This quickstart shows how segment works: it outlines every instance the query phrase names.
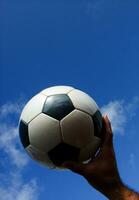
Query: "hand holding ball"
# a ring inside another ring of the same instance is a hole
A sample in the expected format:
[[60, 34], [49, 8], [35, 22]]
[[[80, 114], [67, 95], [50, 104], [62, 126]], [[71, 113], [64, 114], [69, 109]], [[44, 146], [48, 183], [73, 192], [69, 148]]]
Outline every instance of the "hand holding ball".
[[50, 168], [59, 168], [62, 163], [69, 160], [83, 162], [89, 159], [93, 155], [95, 154], [99, 147], [101, 142], [102, 116], [97, 105], [93, 99], [85, 93], [79, 90], [66, 86], [56, 86], [45, 89], [32, 98], [27, 104], [23, 110], [20, 118], [19, 127], [20, 138], [23, 145], [28, 154], [35, 160], [44, 165]]

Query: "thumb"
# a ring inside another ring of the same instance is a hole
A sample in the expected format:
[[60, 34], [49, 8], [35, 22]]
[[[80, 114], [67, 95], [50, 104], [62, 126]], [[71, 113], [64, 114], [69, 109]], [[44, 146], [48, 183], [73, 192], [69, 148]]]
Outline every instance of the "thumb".
[[85, 168], [84, 164], [72, 161], [67, 161], [63, 163], [62, 166], [69, 169], [74, 172], [79, 174], [82, 175], [84, 174], [84, 170]]
[[103, 134], [103, 140], [102, 147], [108, 146], [112, 146], [113, 144], [112, 145], [113, 141], [113, 135], [112, 131], [111, 124], [107, 116], [103, 117], [103, 126], [102, 130]]

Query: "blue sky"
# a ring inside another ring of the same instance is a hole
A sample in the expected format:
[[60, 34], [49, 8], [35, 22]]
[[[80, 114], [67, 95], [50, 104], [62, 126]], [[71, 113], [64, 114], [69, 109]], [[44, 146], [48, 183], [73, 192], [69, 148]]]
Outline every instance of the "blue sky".
[[93, 97], [101, 108], [103, 113], [107, 113], [111, 119], [114, 133], [114, 143], [118, 165], [122, 179], [128, 185], [134, 189], [139, 191], [139, 186], [138, 182], [139, 178], [138, 168], [139, 164], [139, 152], [138, 148], [139, 142], [139, 126], [138, 122], [139, 114], [139, 80], [138, 76], [139, 72], [139, 28], [138, 24], [139, 18], [139, 2], [135, 0], [112, 1], [108, 0], [78, 0], [71, 1], [23, 0], [19, 1], [15, 0], [2, 0], [0, 3], [0, 87], [1, 94], [0, 103], [0, 193], [2, 200], [32, 200], [45, 199], [58, 200], [65, 199], [69, 200], [86, 199], [102, 200], [106, 198], [94, 189], [80, 176], [68, 171], [51, 170], [39, 166], [27, 156], [19, 142], [17, 125], [19, 116], [23, 105], [35, 94], [41, 90], [50, 86], [57, 85], [70, 85], [85, 91]]

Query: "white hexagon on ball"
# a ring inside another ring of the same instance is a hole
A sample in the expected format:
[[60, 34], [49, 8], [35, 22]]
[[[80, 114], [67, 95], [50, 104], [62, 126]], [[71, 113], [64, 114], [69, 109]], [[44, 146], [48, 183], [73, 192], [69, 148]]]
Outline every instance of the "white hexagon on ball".
[[34, 146], [30, 144], [27, 148], [26, 146], [26, 150], [27, 152], [33, 160], [35, 160], [41, 164], [50, 168], [55, 168], [55, 166], [51, 161], [48, 156], [47, 153], [40, 151], [35, 147]]
[[59, 121], [45, 114], [42, 113], [40, 114], [30, 122], [28, 126], [29, 136], [30, 143], [35, 147], [40, 150], [40, 151], [47, 152], [53, 148], [60, 143], [62, 139], [61, 140], [61, 135]]
[[52, 87], [51, 87], [41, 91], [41, 93], [47, 96], [59, 94], [67, 94], [75, 88], [68, 86], [54, 86]]
[[22, 112], [21, 115], [20, 119], [22, 119], [25, 123], [29, 124], [28, 123], [39, 114], [42, 112], [43, 106], [46, 99], [46, 96], [40, 93], [36, 95], [27, 103]]
[[85, 93], [79, 90], [76, 89], [72, 90], [72, 91], [68, 93], [68, 95], [70, 98], [75, 108], [84, 112], [86, 112], [91, 115], [93, 115], [98, 109], [98, 107], [94, 100], [88, 95]]
[[94, 134], [94, 127], [93, 122], [91, 116], [90, 116], [86, 113], [78, 110], [74, 110], [63, 119], [61, 120], [60, 125], [61, 125], [62, 137], [64, 142], [79, 148], [81, 148], [91, 142], [93, 138]]

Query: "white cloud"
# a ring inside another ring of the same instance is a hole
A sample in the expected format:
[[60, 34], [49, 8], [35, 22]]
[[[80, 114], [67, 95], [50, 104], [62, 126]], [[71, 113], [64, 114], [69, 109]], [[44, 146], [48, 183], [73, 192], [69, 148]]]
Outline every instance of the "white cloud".
[[119, 133], [123, 134], [125, 122], [126, 122], [126, 116], [123, 103], [122, 101], [112, 101], [114, 102], [109, 102], [108, 104], [103, 106], [101, 109], [102, 113], [105, 115], [107, 114], [111, 122], [114, 133]]
[[102, 106], [101, 110], [103, 114], [104, 115], [108, 115], [109, 118], [111, 122], [113, 130], [113, 131], [116, 135], [117, 133], [123, 135], [124, 135], [125, 124], [135, 116], [136, 112], [139, 107], [139, 99], [138, 97], [134, 97], [132, 101], [129, 103], [124, 103], [126, 102], [122, 100], [120, 101], [117, 100], [109, 102], [107, 105]]
[[23, 167], [27, 164], [28, 160], [26, 154], [21, 150], [20, 145], [18, 130], [18, 125], [14, 123], [15, 114], [17, 118], [18, 118], [22, 108], [22, 104], [18, 104], [16, 103], [12, 104], [11, 102], [0, 107], [0, 149], [4, 152], [5, 152], [8, 157], [10, 160], [11, 164], [13, 164], [17, 167], [19, 168]]
[[2, 149], [8, 156], [11, 163], [12, 165], [13, 163], [16, 167], [21, 168], [25, 166], [27, 164], [28, 160], [27, 155], [26, 157], [25, 153], [20, 150], [18, 142], [19, 138], [18, 133], [18, 127], [15, 126], [5, 125], [0, 124], [0, 149]]
[[7, 179], [2, 181], [4, 182], [2, 184], [5, 186], [0, 185], [0, 192], [1, 200], [37, 200], [38, 198], [37, 191], [38, 189], [37, 184], [35, 179], [33, 179], [27, 183], [24, 183], [20, 174], [18, 173], [20, 172], [15, 172], [11, 174], [9, 174], [8, 182]]
[[21, 148], [18, 131], [18, 123], [19, 115], [24, 104], [19, 102], [17, 103], [9, 103], [5, 104], [0, 107], [0, 151], [3, 155], [4, 153], [4, 157], [0, 163], [0, 167], [4, 167], [4, 173], [1, 173], [0, 176], [1, 180], [0, 185], [0, 199], [3, 200], [37, 200], [38, 198], [38, 189], [36, 179], [35, 181], [33, 177], [30, 181], [26, 182], [25, 183], [23, 176], [23, 171], [24, 167], [28, 164], [28, 158], [26, 154], [22, 148]]
[[14, 103], [8, 102], [10, 103], [7, 103], [1, 106], [0, 111], [0, 117], [2, 118], [10, 114], [15, 114], [13, 113], [18, 114], [22, 111], [21, 110], [22, 106], [23, 108], [23, 103], [19, 102], [20, 103]]

